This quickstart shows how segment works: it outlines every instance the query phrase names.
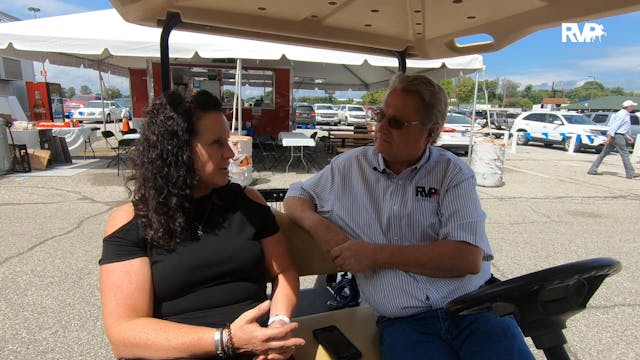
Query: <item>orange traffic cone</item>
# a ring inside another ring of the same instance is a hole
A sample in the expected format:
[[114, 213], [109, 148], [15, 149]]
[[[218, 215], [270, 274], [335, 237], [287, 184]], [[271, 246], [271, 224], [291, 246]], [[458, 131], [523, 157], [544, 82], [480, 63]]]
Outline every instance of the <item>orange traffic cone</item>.
[[129, 121], [127, 116], [126, 115], [123, 119], [122, 132], [128, 132], [130, 129]]

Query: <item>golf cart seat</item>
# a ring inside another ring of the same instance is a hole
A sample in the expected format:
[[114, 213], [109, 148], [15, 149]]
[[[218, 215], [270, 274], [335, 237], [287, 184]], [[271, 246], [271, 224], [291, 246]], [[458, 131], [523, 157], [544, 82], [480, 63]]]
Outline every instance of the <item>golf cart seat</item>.
[[[500, 316], [514, 314], [525, 336], [531, 337], [536, 347], [543, 350], [548, 359], [569, 359], [563, 346], [566, 342], [561, 330], [566, 327], [566, 320], [584, 309], [587, 303], [604, 279], [608, 276], [617, 273], [622, 267], [617, 260], [606, 258], [598, 258], [560, 265], [507, 280], [493, 283], [452, 301], [446, 309], [453, 313], [469, 313], [492, 310]], [[326, 306], [314, 309], [305, 309], [304, 313], [308, 315], [293, 318], [300, 325], [295, 335], [305, 339], [306, 345], [296, 350], [295, 356], [296, 360], [330, 360], [329, 356], [318, 344], [312, 336], [312, 329], [335, 324], [363, 354], [362, 359], [371, 360], [379, 359], [379, 340], [375, 322], [377, 317], [373, 310], [366, 304], [355, 307], [330, 312]], [[300, 276], [318, 274], [334, 273], [338, 271], [320, 248], [306, 231], [292, 222], [284, 213], [273, 209], [276, 219], [287, 240], [291, 257]], [[318, 298], [318, 293], [327, 289], [306, 289], [301, 291], [297, 313], [309, 303], [308, 298]]]

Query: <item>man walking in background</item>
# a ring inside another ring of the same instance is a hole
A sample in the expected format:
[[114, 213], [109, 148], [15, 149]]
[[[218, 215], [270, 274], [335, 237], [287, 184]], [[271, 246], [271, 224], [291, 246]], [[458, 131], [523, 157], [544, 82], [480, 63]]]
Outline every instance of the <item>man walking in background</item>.
[[637, 104], [631, 100], [625, 100], [622, 105], [622, 109], [614, 114], [609, 124], [609, 128], [607, 132], [608, 139], [604, 142], [605, 146], [588, 171], [588, 175], [603, 175], [597, 170], [604, 158], [615, 148], [621, 156], [627, 178], [630, 179], [640, 177], [635, 171], [630, 160], [626, 142], [634, 143], [634, 139], [629, 135], [630, 125], [630, 113]]

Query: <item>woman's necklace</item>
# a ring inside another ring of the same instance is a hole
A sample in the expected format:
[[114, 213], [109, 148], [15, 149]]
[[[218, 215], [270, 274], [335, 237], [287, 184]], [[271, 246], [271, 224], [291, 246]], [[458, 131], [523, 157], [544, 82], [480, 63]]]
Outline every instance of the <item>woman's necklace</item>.
[[201, 238], [203, 234], [203, 227], [207, 219], [211, 209], [212, 208], [213, 200], [211, 197], [208, 197], [208, 202], [206, 210], [200, 224], [197, 225], [197, 230], [198, 238]]

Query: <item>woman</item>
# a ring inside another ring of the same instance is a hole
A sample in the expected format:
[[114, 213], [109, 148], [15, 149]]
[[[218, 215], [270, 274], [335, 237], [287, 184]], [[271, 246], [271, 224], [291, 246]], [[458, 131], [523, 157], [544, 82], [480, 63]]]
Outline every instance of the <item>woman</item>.
[[[283, 237], [266, 203], [257, 191], [229, 182], [229, 162], [234, 154], [228, 143], [229, 126], [221, 111], [221, 102], [208, 91], [200, 91], [187, 100], [175, 92], [169, 93], [151, 107], [132, 156], [132, 202], [117, 208], [107, 221], [100, 265], [100, 282], [105, 330], [117, 358], [231, 358], [286, 359], [304, 340], [290, 337], [297, 325], [289, 320], [296, 303], [299, 288], [298, 277], [289, 258]], [[266, 280], [273, 282], [272, 301], [266, 301]], [[267, 328], [265, 318], [268, 311], [270, 316]]]

